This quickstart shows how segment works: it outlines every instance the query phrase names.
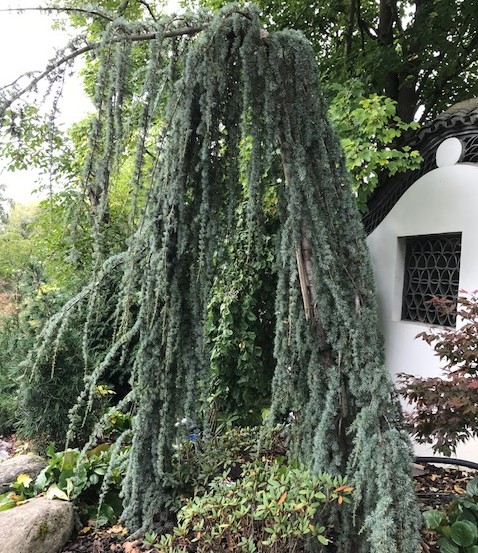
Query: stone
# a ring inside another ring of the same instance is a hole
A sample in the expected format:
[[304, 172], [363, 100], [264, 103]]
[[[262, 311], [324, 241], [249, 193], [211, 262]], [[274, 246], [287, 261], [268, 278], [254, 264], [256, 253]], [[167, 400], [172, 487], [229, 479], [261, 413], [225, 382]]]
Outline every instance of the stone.
[[10, 453], [12, 448], [11, 444], [3, 440], [0, 440], [0, 459], [4, 459], [10, 457]]
[[26, 454], [22, 455], [19, 455], [0, 462], [0, 494], [9, 490], [10, 484], [15, 482], [19, 474], [27, 474], [34, 480], [47, 464], [47, 463], [44, 459], [36, 455], [30, 454]]
[[56, 553], [63, 547], [70, 537], [74, 528], [74, 511], [72, 502], [56, 500], [51, 500], [44, 497], [37, 497], [29, 500], [25, 503], [8, 510], [0, 512], [0, 553]]

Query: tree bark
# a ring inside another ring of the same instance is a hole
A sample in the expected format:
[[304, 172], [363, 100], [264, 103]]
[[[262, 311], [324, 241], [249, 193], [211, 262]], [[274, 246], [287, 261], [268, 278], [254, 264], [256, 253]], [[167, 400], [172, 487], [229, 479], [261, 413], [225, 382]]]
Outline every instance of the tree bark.
[[[394, 34], [393, 29], [394, 19], [394, 15], [396, 8], [396, 0], [380, 0], [379, 9], [378, 39], [380, 44], [383, 49], [392, 49], [394, 46]], [[385, 74], [384, 90], [385, 94], [398, 102], [399, 80], [397, 73], [392, 69]]]

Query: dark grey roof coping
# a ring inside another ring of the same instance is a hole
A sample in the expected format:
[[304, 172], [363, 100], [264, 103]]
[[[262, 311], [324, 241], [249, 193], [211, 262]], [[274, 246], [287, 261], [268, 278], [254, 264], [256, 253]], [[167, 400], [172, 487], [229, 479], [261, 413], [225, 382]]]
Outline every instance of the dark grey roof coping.
[[440, 131], [458, 127], [478, 124], [478, 98], [473, 98], [455, 104], [445, 111], [440, 114], [432, 121], [422, 126], [410, 141], [410, 147], [416, 147], [420, 143], [427, 139], [427, 137]]
[[447, 138], [453, 136], [458, 138], [462, 141], [464, 148], [464, 155], [461, 162], [478, 163], [478, 98], [473, 98], [454, 105], [417, 131], [408, 143], [414, 149], [418, 149], [423, 158], [423, 162], [418, 170], [394, 175], [393, 177], [382, 178], [380, 183], [368, 200], [368, 213], [362, 218], [365, 229], [368, 235], [378, 226], [409, 187], [423, 175], [436, 168], [436, 151], [441, 142]]

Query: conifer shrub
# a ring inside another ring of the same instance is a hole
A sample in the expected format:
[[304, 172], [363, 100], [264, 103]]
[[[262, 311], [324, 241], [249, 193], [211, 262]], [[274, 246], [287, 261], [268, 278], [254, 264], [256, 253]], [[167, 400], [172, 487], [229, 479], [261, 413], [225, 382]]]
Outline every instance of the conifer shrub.
[[[17, 428], [19, 437], [33, 440], [37, 451], [44, 451], [50, 442], [64, 443], [69, 424], [68, 414], [83, 386], [83, 374], [78, 369], [78, 359], [81, 359], [78, 344], [81, 339], [80, 333], [72, 329], [63, 335], [61, 342], [57, 348], [55, 366], [53, 371], [50, 363], [42, 363], [32, 375], [28, 369], [28, 366], [24, 366], [24, 374], [20, 385]], [[81, 428], [78, 428], [77, 436], [81, 434]], [[82, 435], [88, 435], [89, 430]]]
[[456, 311], [459, 322], [458, 328], [432, 328], [416, 336], [434, 348], [435, 353], [443, 364], [442, 376], [426, 378], [403, 373], [399, 376], [400, 392], [413, 407], [409, 419], [411, 432], [419, 443], [431, 443], [434, 451], [446, 455], [454, 454], [458, 444], [478, 435], [478, 399], [477, 395], [478, 385], [478, 290], [470, 294], [463, 294], [458, 297], [456, 306], [447, 300], [436, 298], [432, 300], [438, 309]]
[[[29, 345], [29, 350], [21, 352], [23, 357], [18, 365], [19, 381], [17, 419], [16, 426], [19, 436], [31, 440], [37, 450], [44, 451], [51, 442], [65, 445], [70, 423], [69, 414], [76, 403], [88, 377], [85, 367], [94, 364], [111, 339], [111, 334], [115, 331], [110, 317], [114, 308], [116, 288], [109, 280], [109, 292], [102, 305], [101, 313], [92, 320], [86, 320], [92, 331], [91, 340], [85, 343], [84, 310], [74, 314], [69, 321], [69, 325], [54, 339], [45, 344], [41, 351], [35, 351], [33, 345], [52, 315], [61, 306], [75, 298], [75, 289], [51, 289], [45, 284], [34, 294], [29, 295], [19, 316], [22, 322], [19, 334]], [[117, 363], [96, 383], [90, 410], [76, 427], [70, 438], [70, 446], [82, 446], [88, 439], [96, 423], [105, 413], [110, 405], [119, 402], [129, 391], [128, 379], [130, 368], [117, 359]]]
[[[3, 312], [0, 316], [0, 434], [7, 434], [15, 432], [18, 419], [19, 390], [21, 386], [23, 370], [22, 363], [34, 344], [33, 321], [27, 321], [25, 306], [22, 302], [19, 291], [16, 295], [16, 301], [10, 312]], [[27, 286], [23, 281], [23, 291], [27, 296], [31, 291], [31, 286]]]
[[10, 317], [2, 317], [0, 324], [0, 435], [6, 435], [14, 432], [18, 397], [18, 379], [19, 373], [17, 364], [21, 361], [21, 354], [19, 345], [17, 342], [17, 323]]

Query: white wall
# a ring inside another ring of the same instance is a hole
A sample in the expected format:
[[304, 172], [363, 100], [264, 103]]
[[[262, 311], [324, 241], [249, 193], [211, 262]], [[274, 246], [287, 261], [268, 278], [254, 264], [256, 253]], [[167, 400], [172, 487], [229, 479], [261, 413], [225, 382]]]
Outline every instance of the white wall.
[[[409, 188], [382, 222], [367, 238], [373, 262], [377, 288], [381, 322], [385, 340], [387, 367], [394, 376], [401, 372], [428, 377], [440, 375], [438, 358], [434, 354], [433, 349], [422, 340], [415, 338], [418, 333], [428, 329], [430, 325], [400, 320], [403, 280], [404, 250], [399, 237], [458, 232], [462, 232], [462, 244], [459, 289], [471, 291], [478, 289], [478, 165], [462, 163], [436, 169], [426, 174]], [[478, 462], [478, 443], [474, 442], [458, 447], [457, 456]], [[433, 455], [431, 447], [419, 445], [416, 450], [419, 455]]]

